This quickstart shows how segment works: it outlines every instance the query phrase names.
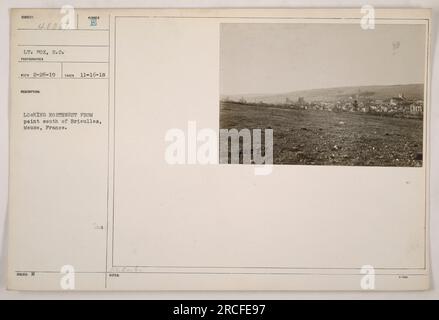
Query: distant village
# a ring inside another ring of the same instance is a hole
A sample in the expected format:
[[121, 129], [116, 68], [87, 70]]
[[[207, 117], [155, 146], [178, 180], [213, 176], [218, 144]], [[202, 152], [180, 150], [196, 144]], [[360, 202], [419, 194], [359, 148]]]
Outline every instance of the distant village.
[[306, 101], [304, 97], [300, 97], [294, 102], [287, 97], [283, 103], [268, 103], [261, 101], [256, 103], [252, 102], [247, 102], [244, 98], [240, 98], [237, 102], [226, 98], [222, 101], [243, 104], [272, 106], [302, 110], [317, 110], [337, 112], [352, 112], [373, 114], [398, 117], [411, 118], [423, 118], [423, 100], [417, 100], [406, 98], [403, 93], [398, 95], [398, 96], [387, 99], [375, 99], [365, 96], [358, 95], [352, 96], [331, 102], [327, 101]]

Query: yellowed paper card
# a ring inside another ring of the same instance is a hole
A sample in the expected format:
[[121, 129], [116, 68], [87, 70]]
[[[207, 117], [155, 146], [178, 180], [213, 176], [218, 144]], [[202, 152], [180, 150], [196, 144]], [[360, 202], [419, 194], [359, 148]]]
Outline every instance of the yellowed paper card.
[[429, 288], [428, 209], [430, 11], [422, 9], [321, 9], [192, 9], [188, 10], [138, 9], [17, 9], [11, 11], [9, 257], [8, 287], [17, 290], [424, 290]]

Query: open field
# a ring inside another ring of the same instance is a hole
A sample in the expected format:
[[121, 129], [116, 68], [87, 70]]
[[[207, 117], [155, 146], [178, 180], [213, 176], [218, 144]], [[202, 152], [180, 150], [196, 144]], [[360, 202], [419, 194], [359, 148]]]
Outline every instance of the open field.
[[423, 120], [397, 118], [358, 113], [309, 110], [296, 110], [277, 107], [249, 105], [222, 101], [220, 109], [220, 128], [225, 129], [235, 128], [239, 130], [244, 128], [253, 129], [273, 129], [274, 135], [273, 160], [274, 164], [329, 165], [375, 166], [422, 166], [423, 134]]

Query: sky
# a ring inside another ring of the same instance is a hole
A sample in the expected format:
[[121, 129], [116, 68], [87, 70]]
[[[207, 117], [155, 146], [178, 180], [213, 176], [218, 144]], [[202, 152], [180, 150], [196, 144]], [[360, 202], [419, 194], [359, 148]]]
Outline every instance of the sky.
[[220, 27], [220, 91], [222, 95], [259, 94], [285, 93], [293, 91], [334, 87], [374, 85], [389, 85], [419, 83], [424, 83], [426, 26], [418, 24], [376, 24], [374, 30], [363, 30], [359, 24], [320, 24], [272, 23], [223, 23]]

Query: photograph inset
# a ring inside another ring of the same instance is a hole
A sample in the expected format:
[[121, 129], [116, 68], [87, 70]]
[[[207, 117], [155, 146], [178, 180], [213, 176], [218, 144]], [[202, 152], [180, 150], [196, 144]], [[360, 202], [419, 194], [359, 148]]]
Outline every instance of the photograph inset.
[[[220, 129], [273, 129], [273, 164], [419, 167], [423, 165], [423, 136], [426, 26], [417, 24], [377, 24], [375, 30], [363, 30], [359, 24], [233, 23], [223, 23], [220, 30]], [[240, 146], [241, 160], [243, 151]]]

